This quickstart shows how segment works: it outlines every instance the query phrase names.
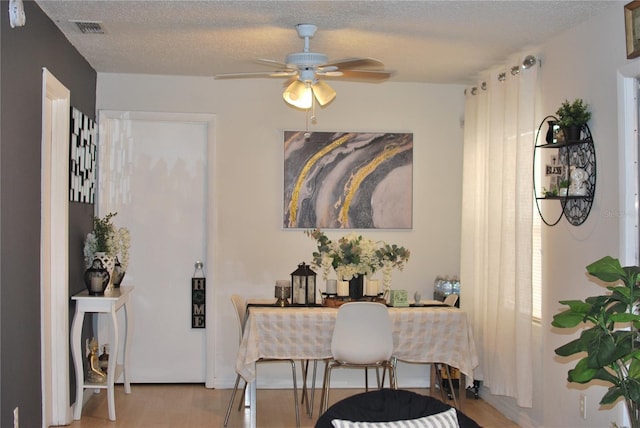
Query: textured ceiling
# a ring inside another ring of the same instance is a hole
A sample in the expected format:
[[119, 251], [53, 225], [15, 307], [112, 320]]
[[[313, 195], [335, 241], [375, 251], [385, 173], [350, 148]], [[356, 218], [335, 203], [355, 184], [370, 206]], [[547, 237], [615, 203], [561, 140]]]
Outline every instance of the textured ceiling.
[[[297, 36], [295, 25], [301, 22], [318, 25], [318, 33], [310, 40], [311, 51], [327, 54], [330, 61], [356, 57], [370, 57], [383, 61], [386, 69], [395, 71], [391, 81], [406, 82], [467, 83], [473, 81], [479, 73], [527, 47], [533, 47], [570, 27], [585, 21], [612, 4], [608, 1], [479, 1], [194, 1], [36, 0], [39, 5], [94, 68], [100, 72], [209, 76], [221, 73], [273, 70], [254, 61], [259, 58], [283, 61], [288, 53], [302, 51], [304, 41]], [[106, 34], [82, 34], [72, 21], [99, 21]]]

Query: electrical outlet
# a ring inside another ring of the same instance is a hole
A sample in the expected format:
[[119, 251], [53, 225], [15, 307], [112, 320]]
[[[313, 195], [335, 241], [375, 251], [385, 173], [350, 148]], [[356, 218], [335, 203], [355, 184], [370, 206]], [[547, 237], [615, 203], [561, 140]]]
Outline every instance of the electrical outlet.
[[19, 428], [19, 409], [17, 406], [13, 411], [13, 418], [14, 420], [13, 424], [14, 428]]
[[587, 420], [586, 401], [586, 395], [582, 394], [580, 394], [580, 413], [583, 419]]

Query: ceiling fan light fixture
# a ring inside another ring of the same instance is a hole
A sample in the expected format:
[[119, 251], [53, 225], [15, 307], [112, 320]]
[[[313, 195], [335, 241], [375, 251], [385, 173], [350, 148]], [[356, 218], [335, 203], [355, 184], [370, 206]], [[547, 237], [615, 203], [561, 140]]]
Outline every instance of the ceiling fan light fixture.
[[329, 103], [335, 98], [336, 94], [335, 90], [329, 86], [325, 81], [317, 80], [311, 87], [312, 91], [318, 102], [322, 107]]
[[390, 78], [393, 72], [382, 69], [383, 63], [375, 59], [364, 57], [356, 57], [330, 62], [324, 53], [312, 52], [309, 45], [310, 39], [316, 34], [317, 28], [314, 24], [298, 24], [296, 28], [299, 37], [304, 39], [304, 46], [302, 51], [288, 54], [284, 62], [267, 59], [258, 60], [266, 65], [278, 68], [272, 71], [265, 71], [217, 74], [214, 78], [269, 77], [291, 77], [283, 84], [286, 88], [282, 95], [285, 102], [294, 107], [304, 110], [313, 110], [312, 122], [314, 120], [316, 103], [322, 107], [332, 102], [336, 96], [336, 91], [320, 79], [331, 78], [342, 78], [346, 80], [355, 80], [373, 82], [379, 82]]
[[286, 88], [283, 94], [283, 99], [289, 104], [301, 109], [310, 109], [312, 106], [312, 96], [313, 98], [312, 90], [310, 86], [304, 83], [299, 80], [295, 80]]

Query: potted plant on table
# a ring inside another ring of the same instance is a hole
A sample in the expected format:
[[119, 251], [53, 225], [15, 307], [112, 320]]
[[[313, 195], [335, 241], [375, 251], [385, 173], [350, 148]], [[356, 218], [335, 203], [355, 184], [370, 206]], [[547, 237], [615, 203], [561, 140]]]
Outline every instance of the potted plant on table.
[[605, 382], [611, 385], [601, 400], [600, 405], [611, 405], [622, 397], [625, 402], [632, 428], [640, 428], [640, 347], [638, 331], [640, 324], [640, 316], [637, 311], [640, 304], [640, 287], [638, 283], [640, 267], [636, 266], [622, 267], [617, 259], [607, 256], [587, 266], [588, 273], [605, 282], [613, 284], [608, 286], [609, 293], [601, 295], [589, 297], [584, 300], [573, 300], [561, 301], [568, 309], [554, 316], [552, 326], [560, 328], [573, 328], [582, 323], [591, 326], [581, 332], [580, 337], [556, 349], [555, 354], [565, 357], [580, 353], [583, 357], [568, 373], [568, 381], [584, 384], [597, 379]]
[[96, 258], [100, 259], [104, 268], [108, 271], [111, 277], [110, 282], [118, 286], [122, 280], [127, 269], [129, 260], [130, 234], [128, 229], [123, 227], [118, 228], [117, 230], [111, 219], [118, 213], [109, 213], [102, 218], [94, 216], [93, 223], [93, 230], [86, 235], [84, 247], [84, 258], [86, 267], [90, 267]]
[[563, 131], [565, 137], [565, 141], [576, 141], [580, 140], [580, 133], [582, 126], [586, 124], [591, 118], [591, 113], [588, 109], [589, 105], [579, 98], [570, 103], [566, 98], [556, 112], [558, 118], [557, 125], [560, 126]]
[[313, 252], [313, 266], [322, 269], [324, 280], [328, 278], [331, 269], [334, 269], [339, 280], [359, 280], [362, 288], [362, 277], [366, 275], [373, 275], [378, 269], [382, 269], [383, 277], [383, 285], [385, 297], [390, 291], [392, 269], [402, 270], [410, 258], [410, 251], [395, 244], [391, 245], [381, 241], [375, 241], [361, 236], [356, 233], [351, 233], [342, 237], [337, 241], [332, 241], [319, 229], [304, 231], [310, 237], [317, 241], [317, 251]]

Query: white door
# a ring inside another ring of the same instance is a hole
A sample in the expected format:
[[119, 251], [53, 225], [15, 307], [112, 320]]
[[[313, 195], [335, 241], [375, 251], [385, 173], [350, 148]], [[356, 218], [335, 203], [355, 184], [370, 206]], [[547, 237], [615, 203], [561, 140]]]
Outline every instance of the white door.
[[[210, 243], [213, 233], [212, 192], [213, 119], [212, 115], [194, 115], [128, 112], [100, 112], [99, 122], [98, 187], [97, 212], [101, 217], [111, 212], [118, 212], [113, 219], [115, 227], [129, 227], [131, 238], [130, 260], [123, 284], [135, 286], [132, 296], [132, 333], [130, 354], [130, 378], [132, 382], [214, 382], [209, 377], [213, 372], [213, 316], [207, 317], [206, 329], [192, 328], [192, 302], [191, 283], [195, 261], [203, 261], [205, 274], [211, 264], [213, 249]], [[213, 292], [209, 282], [206, 305], [210, 316]]]

